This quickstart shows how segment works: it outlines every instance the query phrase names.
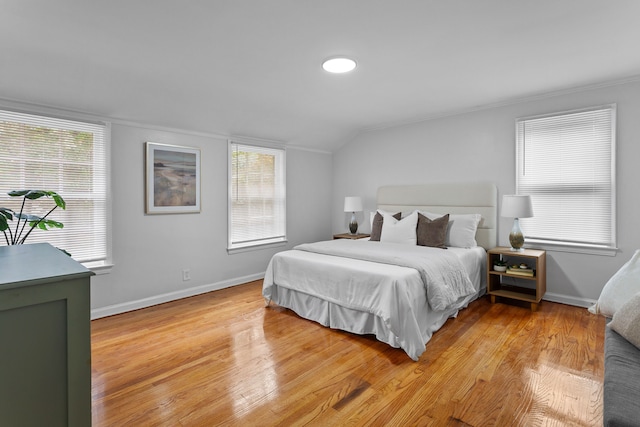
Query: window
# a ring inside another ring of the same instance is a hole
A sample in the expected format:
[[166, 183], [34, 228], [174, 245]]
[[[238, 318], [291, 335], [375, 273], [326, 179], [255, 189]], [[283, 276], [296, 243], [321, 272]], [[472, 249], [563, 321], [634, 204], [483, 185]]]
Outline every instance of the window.
[[[63, 223], [64, 229], [36, 230], [28, 237], [28, 243], [47, 242], [70, 253], [74, 259], [91, 267], [97, 267], [105, 264], [109, 254], [107, 238], [107, 145], [109, 130], [108, 125], [82, 122], [0, 110], [0, 205], [19, 212], [22, 199], [7, 196], [7, 192], [12, 190], [35, 189], [55, 191], [66, 201], [66, 211], [58, 208], [49, 217]], [[49, 197], [28, 202], [25, 212], [42, 216], [55, 204]], [[3, 235], [0, 243], [5, 244]]]
[[228, 244], [229, 251], [286, 241], [286, 202], [285, 179], [285, 150], [281, 148], [244, 144], [229, 140], [229, 174], [228, 207], [229, 211]]
[[521, 218], [521, 225], [528, 241], [577, 248], [611, 250], [615, 249], [615, 139], [616, 105], [592, 108], [549, 115], [518, 119], [516, 123], [516, 148], [517, 166], [516, 193], [531, 195], [534, 213], [534, 218]]

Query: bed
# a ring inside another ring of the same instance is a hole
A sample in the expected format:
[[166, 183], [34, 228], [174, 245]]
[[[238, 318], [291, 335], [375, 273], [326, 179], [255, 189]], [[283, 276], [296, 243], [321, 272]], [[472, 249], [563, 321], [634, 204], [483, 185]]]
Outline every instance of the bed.
[[[300, 245], [274, 255], [267, 266], [262, 292], [267, 307], [273, 303], [291, 310], [300, 316], [328, 327], [363, 335], [372, 334], [380, 341], [401, 349], [413, 360], [418, 360], [431, 337], [446, 321], [486, 291], [486, 249], [496, 246], [497, 190], [493, 183], [472, 182], [468, 183], [437, 183], [418, 185], [379, 187], [377, 194], [377, 210], [384, 219], [382, 224], [383, 236], [379, 241], [341, 239]], [[394, 226], [409, 228], [418, 212], [435, 222], [441, 215], [450, 214], [446, 232], [446, 249], [405, 243], [390, 238]], [[391, 214], [402, 212], [401, 220], [390, 219]]]

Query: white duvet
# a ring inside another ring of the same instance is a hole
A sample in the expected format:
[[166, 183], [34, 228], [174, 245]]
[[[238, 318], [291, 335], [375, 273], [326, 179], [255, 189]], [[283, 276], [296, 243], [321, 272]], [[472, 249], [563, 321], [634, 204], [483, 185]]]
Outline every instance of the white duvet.
[[[459, 308], [464, 306], [478, 294], [478, 287], [474, 287], [460, 258], [454, 251], [435, 248], [378, 242], [369, 242], [341, 239], [297, 246], [293, 250], [277, 253], [270, 262], [264, 278], [263, 295], [267, 303], [273, 299], [278, 304], [292, 309], [302, 316], [319, 322], [327, 326], [335, 327], [357, 333], [375, 333], [379, 340], [404, 349], [414, 361], [424, 352], [426, 343], [433, 332], [450, 316], [454, 316]], [[344, 308], [351, 313], [370, 313], [380, 325], [363, 326], [356, 317], [338, 319], [340, 325], [334, 325], [336, 314], [332, 311]], [[316, 301], [325, 301], [335, 306], [327, 315], [316, 305], [292, 300], [292, 295], [300, 297], [301, 293]], [[430, 316], [437, 315], [437, 322], [431, 323]], [[295, 291], [295, 295], [290, 293], [284, 295], [286, 290]]]
[[467, 296], [476, 292], [469, 278], [466, 270], [457, 256], [443, 249], [401, 244], [388, 244], [380, 242], [371, 242], [365, 243], [352, 240], [341, 239], [300, 245], [293, 249], [298, 250], [394, 265], [412, 268], [419, 272], [424, 284], [430, 306], [435, 310], [444, 310], [452, 308], [458, 308], [458, 304]]

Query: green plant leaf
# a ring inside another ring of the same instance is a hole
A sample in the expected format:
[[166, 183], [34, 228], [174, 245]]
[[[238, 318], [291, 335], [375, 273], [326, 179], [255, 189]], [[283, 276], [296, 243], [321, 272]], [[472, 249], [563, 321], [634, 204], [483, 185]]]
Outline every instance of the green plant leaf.
[[56, 247], [59, 250], [65, 254], [70, 257], [73, 255], [64, 249]]
[[66, 208], [66, 203], [62, 197], [58, 194], [54, 192], [50, 192], [53, 199], [58, 207], [62, 208], [64, 211]]
[[[42, 190], [13, 190], [6, 194], [13, 197], [23, 197], [22, 204], [19, 214], [7, 208], [0, 208], [0, 231], [11, 230], [8, 226], [8, 220], [12, 220], [14, 216], [18, 221], [15, 233], [17, 235], [11, 237], [11, 243], [7, 240], [7, 244], [23, 244], [27, 238], [35, 228], [46, 230], [53, 228], [64, 228], [63, 223], [47, 218], [57, 207], [66, 208], [66, 204], [63, 198], [59, 194], [54, 191]], [[25, 203], [26, 199], [35, 200], [42, 197], [52, 197], [55, 204], [43, 217], [24, 213]], [[30, 228], [22, 238], [22, 233], [28, 223]], [[20, 221], [25, 221], [20, 229]]]
[[33, 227], [37, 225], [37, 228], [44, 230], [47, 230], [51, 228], [62, 228], [64, 227], [63, 223], [54, 220], [46, 219], [40, 219], [39, 217], [35, 217], [39, 219], [33, 220], [29, 222], [29, 227]]
[[62, 197], [58, 193], [54, 191], [40, 190], [13, 190], [7, 194], [14, 197], [21, 197], [23, 196], [28, 199], [33, 200], [38, 199], [44, 196], [52, 197], [57, 206], [63, 208], [61, 209], [66, 209], [66, 203]]
[[24, 196], [28, 199], [33, 200], [38, 199], [44, 196], [47, 196], [47, 192], [42, 190], [31, 190]]
[[8, 208], [6, 208], [0, 207], [0, 216], [4, 216], [5, 218], [9, 220], [13, 220], [14, 211]]
[[46, 220], [46, 223], [49, 227], [54, 228], [64, 228], [64, 224], [60, 222], [53, 220]]
[[17, 219], [29, 221], [34, 223], [41, 220], [42, 218], [38, 216], [29, 214], [20, 214], [20, 213], [15, 215]]

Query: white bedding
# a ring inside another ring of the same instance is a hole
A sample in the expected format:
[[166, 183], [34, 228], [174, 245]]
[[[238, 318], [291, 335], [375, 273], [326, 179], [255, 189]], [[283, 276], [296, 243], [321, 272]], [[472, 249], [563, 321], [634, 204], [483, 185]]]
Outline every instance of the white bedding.
[[357, 241], [344, 239], [301, 245], [291, 250], [276, 254], [269, 263], [264, 279], [263, 294], [268, 305], [270, 301], [291, 309], [301, 316], [331, 327], [359, 334], [375, 334], [378, 340], [403, 349], [412, 359], [417, 360], [424, 351], [433, 332], [441, 327], [448, 318], [456, 315], [459, 310], [484, 292], [483, 270], [486, 260], [486, 251], [480, 247], [470, 249], [450, 248], [446, 250], [426, 247], [378, 242]]

